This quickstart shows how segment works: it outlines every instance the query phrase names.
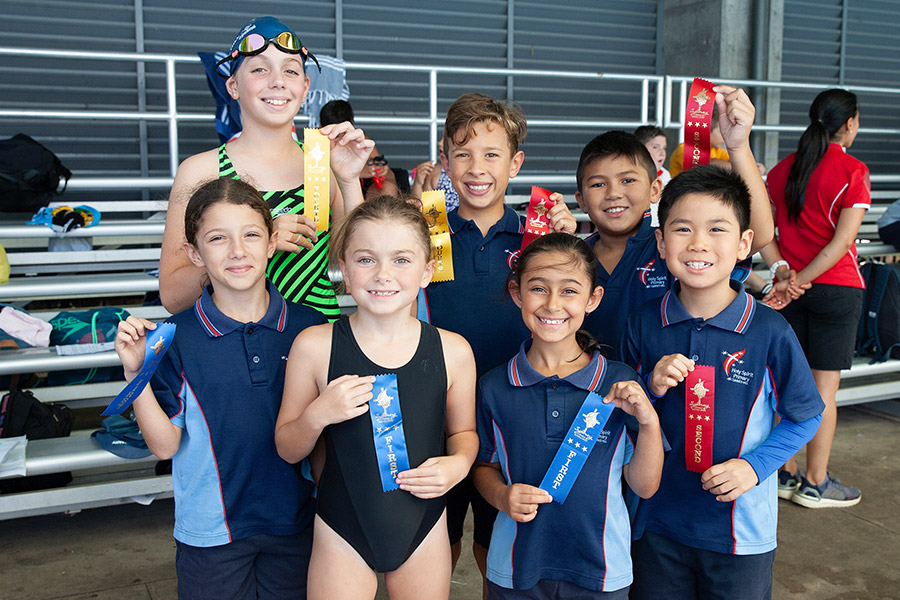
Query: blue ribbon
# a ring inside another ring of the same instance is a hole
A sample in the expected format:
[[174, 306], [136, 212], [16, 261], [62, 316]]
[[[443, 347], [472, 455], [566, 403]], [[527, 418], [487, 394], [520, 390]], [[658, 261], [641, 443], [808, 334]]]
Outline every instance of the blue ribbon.
[[402, 416], [400, 408], [396, 374], [376, 375], [373, 390], [374, 397], [369, 403], [369, 414], [371, 419], [376, 453], [383, 491], [388, 492], [398, 489], [395, 479], [398, 473], [409, 469], [406, 441], [402, 423]]
[[559, 504], [563, 504], [596, 442], [597, 437], [602, 431], [615, 407], [613, 403], [605, 404], [601, 396], [592, 391], [586, 397], [566, 435], [539, 487], [548, 492]]
[[155, 330], [149, 330], [145, 339], [145, 358], [141, 370], [133, 380], [126, 385], [123, 389], [101, 414], [103, 416], [118, 415], [126, 410], [143, 390], [149, 381], [169, 347], [174, 336], [176, 327], [175, 323], [160, 323]]

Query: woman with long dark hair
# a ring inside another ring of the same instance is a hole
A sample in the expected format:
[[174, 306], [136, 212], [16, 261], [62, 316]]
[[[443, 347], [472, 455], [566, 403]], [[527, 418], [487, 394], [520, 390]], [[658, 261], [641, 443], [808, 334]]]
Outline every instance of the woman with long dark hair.
[[845, 90], [831, 89], [820, 93], [809, 108], [810, 124], [800, 138], [797, 151], [776, 165], [768, 175], [767, 186], [772, 200], [778, 237], [762, 252], [777, 282], [766, 299], [770, 305], [780, 309], [796, 333], [805, 352], [818, 388], [826, 406], [819, 432], [807, 446], [806, 473], [799, 471], [795, 459], [788, 461], [779, 474], [779, 496], [811, 508], [854, 505], [862, 498], [859, 489], [843, 485], [828, 473], [828, 462], [836, 425], [835, 397], [840, 381], [840, 370], [850, 368], [862, 303], [864, 284], [858, 267], [855, 240], [864, 215], [871, 203], [868, 167], [846, 153], [860, 129], [857, 96]]

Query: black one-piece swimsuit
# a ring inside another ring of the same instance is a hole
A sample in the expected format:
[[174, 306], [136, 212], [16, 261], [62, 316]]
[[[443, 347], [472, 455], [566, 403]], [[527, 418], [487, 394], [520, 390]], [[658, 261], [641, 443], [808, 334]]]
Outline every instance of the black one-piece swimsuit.
[[[317, 515], [352, 546], [372, 569], [378, 572], [390, 572], [401, 566], [417, 548], [441, 516], [445, 505], [444, 497], [424, 500], [402, 490], [383, 492], [375, 450], [370, 415], [366, 413], [353, 419], [325, 427], [326, 459], [318, 490]], [[368, 359], [355, 340], [348, 318], [341, 318], [333, 327], [328, 382], [346, 374], [371, 375], [393, 373], [397, 376], [399, 399], [410, 467], [416, 467], [429, 458], [444, 455], [447, 376], [439, 332], [431, 325], [422, 322], [419, 344], [413, 358], [402, 367], [387, 370]]]

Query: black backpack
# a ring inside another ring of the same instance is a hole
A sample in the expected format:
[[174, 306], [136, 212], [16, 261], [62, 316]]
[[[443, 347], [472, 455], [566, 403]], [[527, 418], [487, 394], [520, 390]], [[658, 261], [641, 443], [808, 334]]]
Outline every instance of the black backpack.
[[25, 435], [29, 440], [33, 440], [68, 436], [71, 432], [74, 420], [73, 412], [65, 404], [43, 403], [35, 397], [31, 391], [25, 390], [13, 390], [3, 396], [0, 400], [0, 438], [20, 436]]
[[[72, 173], [65, 167], [54, 153], [30, 137], [24, 134], [18, 134], [11, 138], [0, 142], [0, 211], [33, 213], [42, 207], [47, 206], [53, 196], [62, 194]], [[63, 190], [56, 192], [61, 178], [65, 180]]]
[[[42, 403], [28, 390], [12, 390], [0, 399], [0, 437], [12, 437], [24, 435], [30, 440], [69, 436], [75, 419], [72, 411], [64, 404]], [[0, 493], [17, 493], [62, 486], [72, 482], [72, 472], [48, 473], [47, 474], [12, 478], [0, 480]]]
[[866, 287], [864, 295], [863, 308], [858, 328], [856, 349], [858, 355], [872, 357], [872, 362], [882, 362], [890, 358], [900, 358], [900, 277], [895, 267], [878, 262], [867, 262], [860, 268]]

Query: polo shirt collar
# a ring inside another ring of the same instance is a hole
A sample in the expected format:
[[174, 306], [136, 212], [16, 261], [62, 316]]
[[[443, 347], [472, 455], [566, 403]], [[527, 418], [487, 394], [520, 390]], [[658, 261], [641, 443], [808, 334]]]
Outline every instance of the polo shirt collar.
[[[742, 334], [746, 332], [755, 313], [757, 302], [752, 296], [744, 291], [743, 285], [739, 282], [731, 279], [728, 284], [738, 293], [735, 298], [724, 310], [704, 322], [708, 324], [726, 330]], [[661, 318], [663, 327], [686, 321], [699, 321], [690, 314], [679, 300], [677, 294], [680, 289], [680, 283], [676, 281], [673, 286], [663, 297], [661, 301]]]
[[[524, 226], [517, 212], [508, 206], [504, 206], [504, 212], [500, 220], [491, 227], [491, 230], [496, 230], [500, 232], [513, 233], [524, 233]], [[473, 227], [477, 227], [473, 221], [465, 219], [458, 214], [458, 209], [454, 209], [448, 213], [448, 224], [452, 233], [456, 233], [462, 230], [467, 223], [472, 223]]]
[[[242, 327], [247, 324], [233, 319], [220, 311], [212, 300], [211, 295], [213, 290], [211, 285], [207, 285], [201, 296], [194, 304], [194, 312], [202, 327], [210, 337], [218, 337], [226, 335]], [[266, 279], [266, 288], [269, 294], [269, 306], [266, 313], [256, 324], [279, 332], [284, 331], [287, 319], [287, 306], [285, 300], [270, 281]]]
[[[548, 379], [559, 379], [555, 376], [547, 377], [534, 369], [530, 364], [525, 353], [531, 347], [532, 340], [526, 340], [521, 344], [519, 352], [507, 363], [507, 371], [510, 384], [516, 387], [527, 387], [541, 382]], [[594, 351], [591, 359], [588, 365], [564, 378], [563, 380], [578, 388], [588, 391], [596, 389], [602, 381], [607, 369], [607, 361], [598, 351]]]

